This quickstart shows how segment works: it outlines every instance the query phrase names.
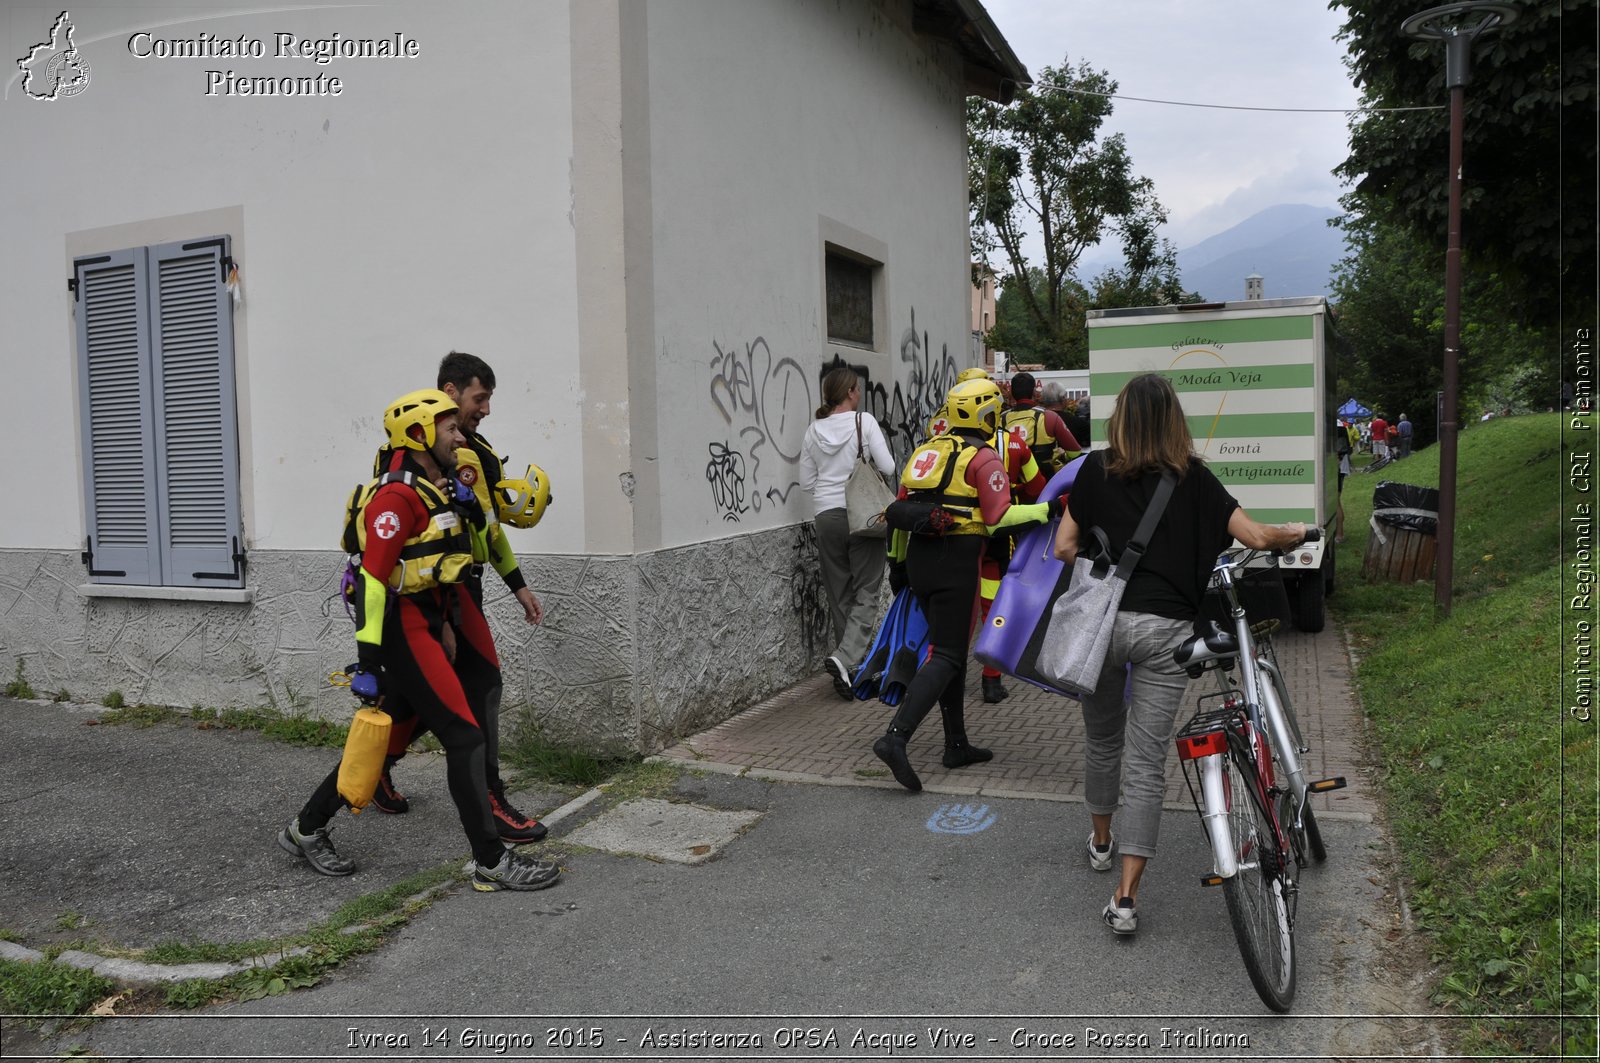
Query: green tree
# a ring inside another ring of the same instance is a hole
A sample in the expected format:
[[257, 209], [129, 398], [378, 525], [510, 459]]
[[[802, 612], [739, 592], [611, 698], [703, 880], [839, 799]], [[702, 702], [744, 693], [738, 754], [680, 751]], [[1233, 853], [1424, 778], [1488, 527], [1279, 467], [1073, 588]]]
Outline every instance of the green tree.
[[[1402, 223], [1386, 215], [1351, 216], [1342, 221], [1351, 253], [1336, 267], [1333, 286], [1337, 328], [1343, 347], [1342, 388], [1385, 415], [1410, 414], [1420, 445], [1437, 437], [1435, 398], [1442, 384], [1443, 320], [1443, 275], [1436, 252]], [[1530, 325], [1502, 276], [1469, 262], [1463, 273], [1463, 320], [1459, 404], [1462, 421], [1472, 420], [1485, 408], [1543, 409], [1551, 405], [1559, 385], [1556, 360], [1548, 356], [1557, 339], [1553, 326]]]
[[[1596, 0], [1517, 0], [1518, 20], [1484, 35], [1473, 45], [1472, 82], [1466, 87], [1462, 242], [1475, 268], [1496, 274], [1504, 291], [1541, 325], [1555, 325], [1562, 307], [1578, 321], [1592, 319], [1595, 307], [1596, 123]], [[1343, 204], [1354, 214], [1387, 219], [1412, 231], [1434, 254], [1433, 268], [1442, 274], [1447, 232], [1449, 115], [1444, 110], [1364, 112], [1352, 120], [1349, 158], [1335, 171], [1354, 185]], [[1399, 31], [1404, 19], [1428, 4], [1397, 4], [1389, 0], [1331, 0], [1345, 15], [1340, 37], [1348, 46], [1347, 65], [1369, 108], [1427, 107], [1446, 104], [1443, 42], [1407, 40]]]
[[[1150, 291], [1158, 278], [1176, 275], [1176, 251], [1156, 234], [1165, 217], [1148, 178], [1136, 176], [1122, 135], [1100, 136], [1117, 84], [1083, 62], [1075, 70], [1065, 58], [1060, 68], [1042, 68], [1039, 92], [1023, 89], [1006, 109], [974, 98], [968, 104], [970, 210], [975, 252], [1003, 254], [1006, 266], [997, 268], [1005, 311], [997, 302], [997, 326], [990, 345], [1010, 351], [1016, 360], [1037, 360], [1055, 368], [1085, 365], [1084, 316], [1090, 294], [1074, 274], [1083, 252], [1110, 235], [1120, 239], [1129, 266], [1102, 287], [1107, 294]], [[1023, 242], [1036, 234], [1042, 247], [1037, 263], [1026, 255]], [[1066, 93], [1049, 86], [1080, 90]]]
[[[1081, 338], [1070, 333], [1063, 340], [1046, 333], [1030, 310], [1024, 290], [1028, 288], [1034, 306], [1042, 304], [1048, 300], [1043, 271], [1031, 266], [1023, 278], [1012, 278], [1001, 288], [996, 301], [995, 324], [986, 337], [987, 344], [993, 349], [1006, 352], [1012, 364], [1041, 363], [1056, 369], [1084, 363], [1087, 354]], [[1059, 298], [1067, 305], [1066, 313], [1082, 321], [1087, 294], [1077, 282], [1068, 277]]]

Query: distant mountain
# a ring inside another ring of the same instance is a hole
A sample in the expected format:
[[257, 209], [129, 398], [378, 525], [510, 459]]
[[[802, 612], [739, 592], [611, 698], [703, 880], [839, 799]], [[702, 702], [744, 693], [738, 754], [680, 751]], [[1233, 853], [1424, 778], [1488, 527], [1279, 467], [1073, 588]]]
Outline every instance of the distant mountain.
[[1254, 272], [1263, 276], [1265, 298], [1329, 295], [1332, 268], [1346, 255], [1342, 232], [1325, 224], [1340, 212], [1330, 208], [1288, 204], [1269, 207], [1230, 228], [1177, 253], [1183, 285], [1209, 301], [1239, 300], [1245, 298], [1245, 278]]

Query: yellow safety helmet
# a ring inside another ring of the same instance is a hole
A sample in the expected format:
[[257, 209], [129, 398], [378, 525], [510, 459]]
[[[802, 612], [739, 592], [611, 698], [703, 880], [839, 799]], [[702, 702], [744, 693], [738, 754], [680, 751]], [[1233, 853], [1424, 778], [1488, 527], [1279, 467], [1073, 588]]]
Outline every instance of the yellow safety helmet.
[[[440, 389], [422, 389], [405, 394], [387, 405], [384, 416], [384, 426], [391, 447], [418, 450], [429, 450], [436, 441], [435, 421], [440, 417], [459, 410], [456, 402]], [[415, 426], [423, 427], [424, 441], [419, 441], [410, 435], [409, 430]]]
[[530, 463], [524, 478], [499, 480], [495, 486], [501, 492], [500, 519], [514, 527], [527, 528], [535, 526], [541, 519], [551, 500], [549, 478], [543, 469], [535, 464]]
[[958, 373], [957, 380], [957, 384], [975, 380], [980, 380], [989, 379], [987, 371], [981, 367], [970, 367]]
[[952, 430], [968, 429], [975, 430], [992, 437], [998, 428], [1001, 406], [1001, 391], [993, 381], [985, 379], [959, 383], [950, 391], [944, 407]]

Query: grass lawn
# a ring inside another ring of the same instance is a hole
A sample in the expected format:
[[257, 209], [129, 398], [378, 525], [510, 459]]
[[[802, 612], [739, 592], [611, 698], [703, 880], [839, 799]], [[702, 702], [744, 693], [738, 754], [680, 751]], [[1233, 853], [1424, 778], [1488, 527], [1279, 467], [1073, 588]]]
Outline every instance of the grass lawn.
[[[1561, 505], [1567, 473], [1561, 447], [1562, 416], [1547, 414], [1500, 419], [1468, 427], [1459, 437], [1454, 605], [1448, 618], [1437, 615], [1431, 581], [1407, 586], [1365, 579], [1359, 569], [1369, 540], [1372, 488], [1382, 480], [1438, 487], [1438, 447], [1430, 447], [1374, 473], [1353, 473], [1344, 484], [1347, 541], [1340, 549], [1338, 591], [1329, 606], [1350, 632], [1358, 655], [1356, 682], [1379, 747], [1382, 785], [1410, 886], [1410, 901], [1444, 973], [1434, 999], [1477, 1019], [1459, 1028], [1460, 1050], [1476, 1054], [1595, 1052], [1598, 919], [1595, 723], [1576, 720], [1566, 711], [1561, 680], [1572, 655], [1563, 641], [1562, 573], [1574, 550]], [[1572, 1019], [1523, 1021], [1516, 1017], [1564, 1015]]]

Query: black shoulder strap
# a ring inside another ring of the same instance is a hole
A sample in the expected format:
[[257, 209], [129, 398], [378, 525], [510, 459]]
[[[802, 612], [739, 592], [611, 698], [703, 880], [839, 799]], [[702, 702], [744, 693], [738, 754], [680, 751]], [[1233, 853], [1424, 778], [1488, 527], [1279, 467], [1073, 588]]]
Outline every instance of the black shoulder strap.
[[1170, 469], [1162, 472], [1162, 478], [1132, 538], [1126, 547], [1118, 564], [1117, 571], [1119, 578], [1126, 580], [1142, 559], [1150, 538], [1174, 491], [1177, 481], [1176, 475]]

